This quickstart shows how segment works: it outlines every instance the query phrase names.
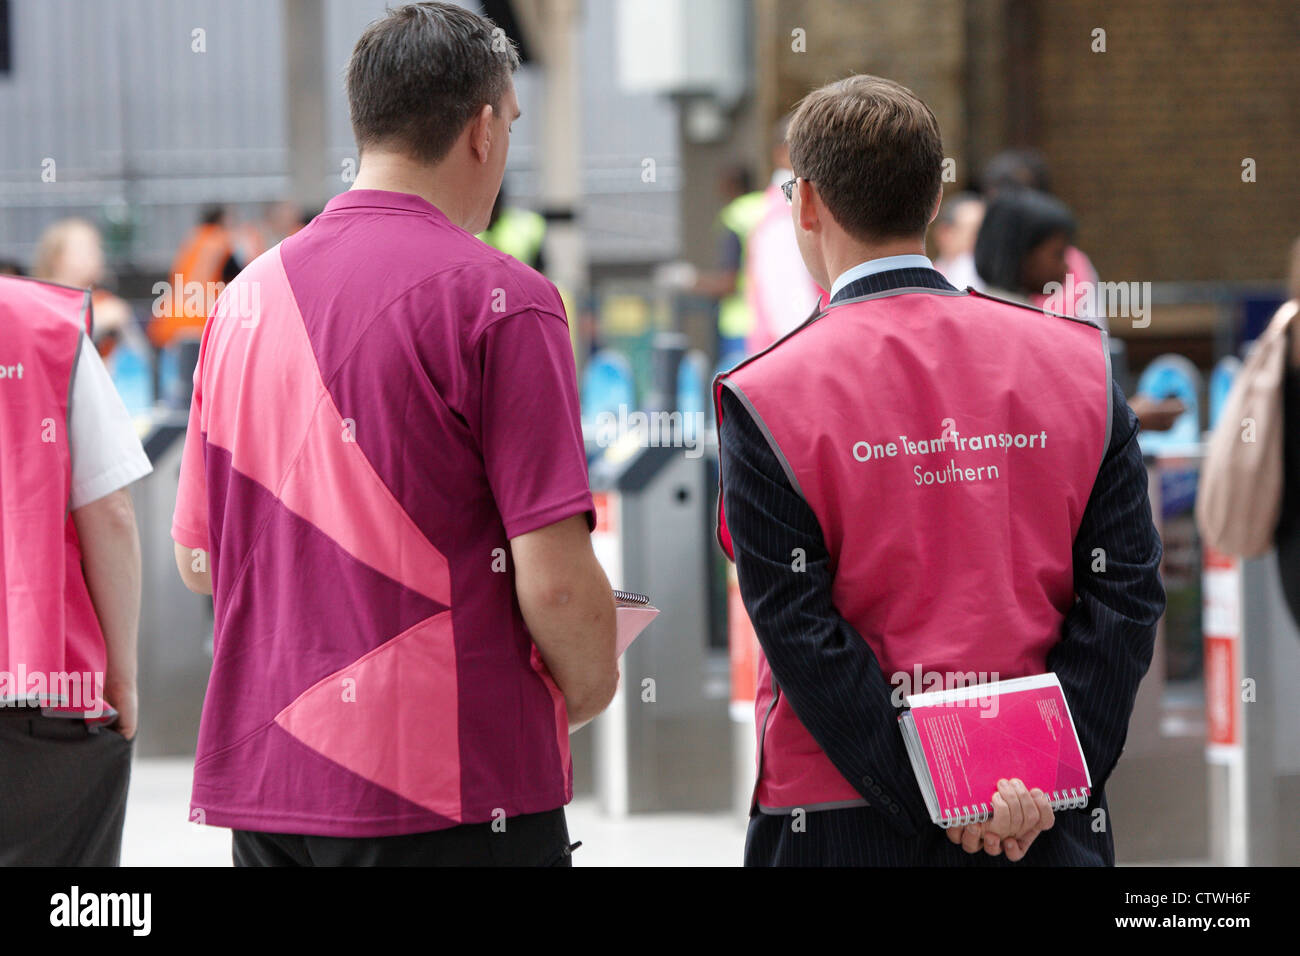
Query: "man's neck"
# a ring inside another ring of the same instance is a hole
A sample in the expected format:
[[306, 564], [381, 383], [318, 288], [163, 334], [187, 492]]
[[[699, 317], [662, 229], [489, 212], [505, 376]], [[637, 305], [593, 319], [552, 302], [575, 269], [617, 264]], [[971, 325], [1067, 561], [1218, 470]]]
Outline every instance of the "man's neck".
[[872, 244], [857, 242], [847, 243], [837, 248], [827, 250], [825, 259], [828, 273], [828, 282], [832, 284], [846, 271], [871, 260], [900, 255], [926, 255], [924, 239], [899, 239], [877, 244]]
[[402, 155], [383, 152], [366, 152], [362, 157], [356, 178], [350, 188], [379, 190], [406, 193], [421, 197], [440, 210], [450, 221], [463, 228], [468, 220], [467, 212], [459, 201], [465, 192], [456, 187], [440, 167], [431, 167], [413, 161]]

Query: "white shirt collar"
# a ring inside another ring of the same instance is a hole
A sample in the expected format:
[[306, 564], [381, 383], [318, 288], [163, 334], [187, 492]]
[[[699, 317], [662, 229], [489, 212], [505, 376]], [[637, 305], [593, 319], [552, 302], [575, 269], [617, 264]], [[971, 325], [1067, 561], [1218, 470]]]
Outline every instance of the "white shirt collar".
[[933, 269], [933, 265], [927, 256], [916, 254], [904, 254], [868, 260], [843, 272], [834, 281], [828, 294], [832, 299], [842, 288], [851, 282], [870, 275], [898, 269], [911, 268]]

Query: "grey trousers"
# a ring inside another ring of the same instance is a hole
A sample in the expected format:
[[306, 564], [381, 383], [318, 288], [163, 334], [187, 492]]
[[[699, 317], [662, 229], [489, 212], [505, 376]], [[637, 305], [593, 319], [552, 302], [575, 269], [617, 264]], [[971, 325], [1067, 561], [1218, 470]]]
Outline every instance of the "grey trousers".
[[116, 731], [107, 728], [91, 729], [80, 719], [42, 717], [38, 711], [0, 707], [0, 866], [118, 866], [119, 862], [133, 744]]

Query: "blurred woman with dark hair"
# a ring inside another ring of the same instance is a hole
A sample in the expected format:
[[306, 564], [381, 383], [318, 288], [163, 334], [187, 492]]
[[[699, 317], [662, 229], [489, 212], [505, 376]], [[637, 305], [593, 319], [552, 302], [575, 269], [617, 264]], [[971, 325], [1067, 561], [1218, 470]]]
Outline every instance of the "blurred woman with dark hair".
[[980, 278], [986, 283], [991, 294], [1029, 304], [1032, 296], [1043, 294], [1049, 282], [1064, 283], [1067, 270], [1065, 254], [1076, 231], [1075, 218], [1063, 203], [1044, 193], [1024, 188], [1001, 191], [987, 208], [975, 245], [975, 265]]
[[[1076, 229], [1075, 219], [1067, 206], [1049, 195], [1027, 188], [1012, 188], [999, 191], [987, 209], [975, 246], [975, 265], [990, 294], [1040, 308], [1048, 283], [1064, 284], [1068, 270], [1067, 257]], [[1184, 409], [1183, 403], [1175, 398], [1154, 399], [1141, 394], [1130, 396], [1129, 403], [1144, 430], [1167, 431]], [[1063, 314], [1074, 316], [1075, 298], [1051, 296], [1063, 302]], [[1104, 319], [1091, 320], [1105, 328]]]

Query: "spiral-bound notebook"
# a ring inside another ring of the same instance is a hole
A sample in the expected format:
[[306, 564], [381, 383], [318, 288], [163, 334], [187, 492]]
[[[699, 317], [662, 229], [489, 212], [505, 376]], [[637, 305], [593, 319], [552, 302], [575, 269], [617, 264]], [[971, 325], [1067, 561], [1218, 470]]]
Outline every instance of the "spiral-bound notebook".
[[646, 626], [660, 613], [658, 608], [651, 605], [648, 596], [615, 589], [613, 593], [615, 601], [617, 626], [616, 645], [616, 654], [621, 655]]
[[993, 810], [990, 800], [999, 779], [1020, 778], [1028, 789], [1040, 788], [1048, 797], [1054, 810], [1080, 808], [1090, 799], [1090, 776], [1067, 703], [1055, 673], [905, 696], [906, 709], [898, 719], [912, 766], [934, 823], [945, 828], [988, 820]]

